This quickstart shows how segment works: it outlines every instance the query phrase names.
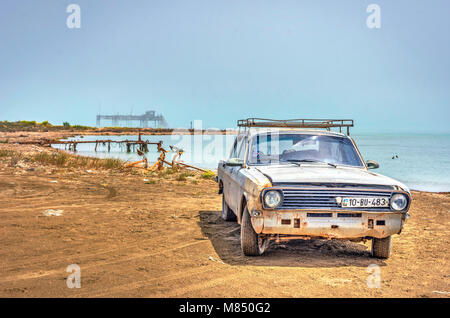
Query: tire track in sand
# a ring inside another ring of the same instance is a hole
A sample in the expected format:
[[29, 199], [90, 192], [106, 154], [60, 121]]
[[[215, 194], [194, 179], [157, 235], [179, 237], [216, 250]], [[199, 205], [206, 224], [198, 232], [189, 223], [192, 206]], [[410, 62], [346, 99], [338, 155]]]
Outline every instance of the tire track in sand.
[[[77, 259], [84, 259], [82, 258], [97, 256], [110, 253], [115, 252], [126, 249], [126, 250], [139, 247], [147, 243], [155, 243], [155, 238], [148, 239], [139, 241], [122, 246], [108, 249], [103, 249], [100, 251], [77, 255]], [[7, 266], [7, 267], [2, 266], [3, 264], [0, 265], [2, 270], [6, 271], [16, 269], [14, 268], [35, 265], [40, 262], [43, 263], [43, 262], [47, 263], [48, 262], [53, 263], [67, 261], [67, 256], [58, 257], [51, 259], [47, 259], [44, 261], [39, 261], [42, 259], [42, 255], [34, 258], [34, 260], [26, 262], [22, 262]], [[164, 241], [169, 241], [175, 238], [181, 234], [179, 233], [174, 233], [173, 235], [165, 236], [160, 238]], [[204, 240], [209, 242], [209, 239], [203, 236], [200, 241]]]
[[[81, 266], [83, 270], [100, 266], [103, 266], [115, 264], [132, 260], [141, 259], [161, 254], [164, 252], [168, 252], [180, 249], [197, 244], [211, 241], [207, 240], [200, 240], [198, 241], [181, 244], [169, 249], [165, 249], [164, 251], [148, 254], [142, 255], [142, 253], [138, 253], [132, 254], [134, 256], [129, 256], [124, 259], [122, 259], [111, 261], [107, 261], [97, 262], [93, 264]], [[6, 277], [0, 280], [0, 283], [2, 283], [20, 280], [33, 279], [65, 273], [66, 267], [47, 271], [36, 271], [23, 274], [15, 275]]]

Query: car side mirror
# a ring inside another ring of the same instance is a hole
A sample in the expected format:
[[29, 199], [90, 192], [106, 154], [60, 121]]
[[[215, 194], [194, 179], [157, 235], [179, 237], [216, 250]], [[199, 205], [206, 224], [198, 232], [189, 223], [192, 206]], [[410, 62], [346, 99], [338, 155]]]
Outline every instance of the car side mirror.
[[231, 158], [227, 160], [225, 164], [226, 164], [226, 166], [234, 167], [238, 166], [242, 167], [244, 163], [245, 162], [241, 159], [237, 158]]
[[375, 161], [371, 160], [368, 160], [366, 163], [368, 169], [375, 169], [379, 168], [379, 164]]

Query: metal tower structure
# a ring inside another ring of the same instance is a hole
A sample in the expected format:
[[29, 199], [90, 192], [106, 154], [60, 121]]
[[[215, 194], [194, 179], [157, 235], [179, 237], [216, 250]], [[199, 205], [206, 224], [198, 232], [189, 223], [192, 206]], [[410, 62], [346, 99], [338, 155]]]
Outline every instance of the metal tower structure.
[[142, 115], [100, 115], [100, 114], [96, 116], [96, 121], [97, 127], [101, 127], [101, 120], [110, 120], [113, 127], [117, 127], [121, 123], [125, 122], [125, 123], [129, 128], [133, 121], [139, 121], [139, 127], [148, 128], [150, 122], [154, 123], [154, 128], [158, 128], [167, 127], [167, 123], [164, 118], [162, 114], [157, 115], [155, 111], [151, 110], [152, 111], [147, 111]]

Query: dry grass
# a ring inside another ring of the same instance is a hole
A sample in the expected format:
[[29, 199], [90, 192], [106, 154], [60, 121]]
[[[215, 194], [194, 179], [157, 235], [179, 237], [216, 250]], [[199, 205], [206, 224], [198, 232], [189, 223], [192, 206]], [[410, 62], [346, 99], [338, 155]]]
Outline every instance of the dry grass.
[[187, 177], [192, 177], [196, 175], [192, 172], [188, 171], [185, 171], [177, 175], [176, 180], [179, 181], [186, 181], [187, 179]]
[[18, 152], [10, 150], [6, 150], [2, 149], [1, 151], [0, 149], [0, 158], [9, 157], [10, 157], [16, 154]]
[[8, 160], [9, 158], [8, 166], [13, 167], [17, 165], [23, 158], [23, 157], [22, 153], [15, 151], [10, 150], [6, 150], [2, 149], [1, 151], [0, 149], [0, 158]]
[[215, 173], [214, 172], [210, 170], [207, 170], [201, 174], [201, 178], [206, 179], [214, 179], [215, 175]]
[[59, 167], [85, 168], [102, 169], [117, 169], [123, 167], [123, 161], [112, 158], [103, 159], [73, 155], [63, 152], [50, 152], [44, 151], [30, 155], [26, 155], [16, 151], [8, 150], [0, 150], [0, 158], [9, 158], [10, 162], [9, 163], [10, 166], [15, 166], [22, 160], [26, 162], [37, 163], [44, 165], [53, 165]]
[[10, 157], [9, 167], [10, 166], [12, 167], [17, 165], [23, 158], [23, 157], [22, 153], [18, 152], [13, 152]]
[[178, 169], [170, 167], [166, 168], [162, 170], [159, 170], [156, 172], [158, 177], [165, 177], [171, 175], [172, 175], [178, 172]]
[[[113, 158], [106, 158], [104, 159], [91, 157], [81, 156], [60, 151], [51, 152], [49, 151], [43, 151], [31, 153], [23, 153], [18, 151], [1, 149], [0, 152], [0, 160], [6, 162], [10, 167], [14, 167], [21, 163], [28, 164], [39, 164], [43, 166], [55, 166], [59, 168], [73, 168], [96, 169], [103, 169], [107, 170], [122, 169], [125, 163], [121, 160]], [[187, 181], [188, 177], [193, 184], [198, 183], [198, 178], [206, 179], [210, 179], [214, 178], [215, 173], [209, 170], [201, 174], [195, 171], [169, 167], [167, 167], [162, 170], [150, 171], [144, 171], [132, 169], [126, 169], [131, 175], [141, 175], [149, 177], [153, 176], [157, 179], [169, 179], [179, 181]], [[145, 183], [154, 184], [153, 180]]]
[[62, 153], [57, 153], [39, 152], [41, 153], [37, 153], [30, 157], [31, 161], [40, 163], [45, 164], [55, 165], [61, 167], [65, 166], [65, 165], [68, 160], [70, 156], [68, 154]]

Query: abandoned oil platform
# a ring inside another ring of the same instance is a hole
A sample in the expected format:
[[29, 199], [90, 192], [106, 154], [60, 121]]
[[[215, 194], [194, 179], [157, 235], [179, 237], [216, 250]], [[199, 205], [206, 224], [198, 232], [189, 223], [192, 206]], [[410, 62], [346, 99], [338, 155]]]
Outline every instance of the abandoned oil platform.
[[150, 128], [149, 124], [152, 123], [152, 128], [163, 128], [167, 127], [167, 123], [164, 118], [162, 114], [157, 115], [155, 111], [151, 110], [146, 112], [142, 115], [100, 115], [100, 114], [96, 116], [96, 123], [97, 127], [101, 127], [101, 120], [106, 120], [111, 121], [111, 125], [114, 127], [118, 127], [120, 125], [124, 125], [127, 127], [133, 127], [133, 122], [139, 121], [139, 127], [144, 128]]

